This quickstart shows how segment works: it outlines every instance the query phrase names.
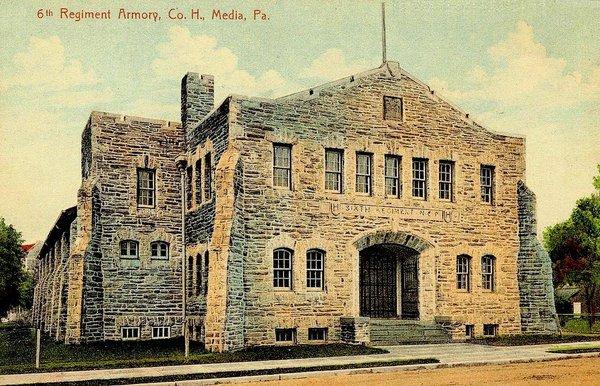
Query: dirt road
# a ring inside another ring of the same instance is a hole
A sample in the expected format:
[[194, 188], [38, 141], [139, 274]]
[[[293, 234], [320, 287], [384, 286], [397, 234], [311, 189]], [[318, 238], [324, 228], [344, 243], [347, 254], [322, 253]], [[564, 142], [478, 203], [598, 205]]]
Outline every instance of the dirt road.
[[261, 386], [315, 386], [319, 385], [336, 386], [359, 385], [363, 386], [396, 385], [527, 385], [600, 385], [600, 358], [594, 357], [592, 358], [570, 359], [565, 360], [501, 365], [493, 365], [447, 368], [428, 370], [404, 371], [375, 374], [344, 375], [277, 381], [250, 383], [244, 385]]

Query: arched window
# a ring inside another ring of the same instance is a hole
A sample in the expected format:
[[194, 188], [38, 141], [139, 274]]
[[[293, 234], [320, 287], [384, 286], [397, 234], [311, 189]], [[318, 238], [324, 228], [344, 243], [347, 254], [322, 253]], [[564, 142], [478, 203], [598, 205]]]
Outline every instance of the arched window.
[[457, 284], [457, 289], [463, 290], [470, 291], [470, 268], [471, 257], [463, 254], [458, 256], [456, 262]]
[[189, 298], [193, 295], [193, 271], [194, 273], [193, 266], [193, 256], [189, 256], [188, 258], [188, 262], [186, 272], [187, 291], [186, 291]]
[[163, 241], [155, 241], [150, 243], [151, 249], [151, 258], [156, 259], [165, 259], [165, 260], [169, 258], [169, 245], [167, 242]]
[[208, 285], [209, 265], [209, 251], [207, 250], [204, 255], [204, 293], [206, 297], [208, 293]]
[[484, 290], [494, 291], [495, 287], [494, 279], [495, 273], [495, 257], [491, 255], [484, 255], [481, 260], [482, 274], [482, 286]]
[[137, 241], [133, 240], [124, 240], [120, 242], [120, 257], [123, 259], [139, 259], [139, 245]]
[[291, 289], [292, 277], [292, 250], [283, 248], [273, 250], [273, 287], [278, 288]]
[[203, 278], [202, 261], [202, 256], [201, 254], [197, 254], [196, 259], [196, 276], [195, 295], [199, 295], [201, 294]]
[[306, 265], [306, 282], [307, 288], [322, 289], [324, 288], [324, 274], [325, 252], [321, 250], [316, 249], [312, 249], [307, 252]]

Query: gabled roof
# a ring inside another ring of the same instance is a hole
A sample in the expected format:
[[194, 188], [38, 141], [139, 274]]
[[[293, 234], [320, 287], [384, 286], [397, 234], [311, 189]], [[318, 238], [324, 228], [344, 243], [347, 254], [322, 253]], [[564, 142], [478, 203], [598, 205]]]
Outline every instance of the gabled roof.
[[43, 243], [38, 255], [38, 258], [46, 253], [52, 246], [59, 236], [73, 222], [77, 215], [77, 207], [73, 206], [62, 211], [58, 217]]
[[497, 135], [520, 138], [525, 138], [525, 136], [512, 133], [506, 133], [492, 130], [476, 122], [470, 118], [470, 114], [464, 111], [452, 103], [441, 97], [428, 85], [402, 68], [397, 61], [386, 61], [378, 67], [316, 86], [305, 90], [273, 99], [278, 102], [289, 103], [311, 100], [318, 97], [322, 92], [333, 91], [341, 89], [345, 90], [358, 84], [358, 81], [369, 76], [380, 73], [384, 73], [392, 77], [405, 76], [428, 90], [427, 96], [438, 102], [444, 103], [454, 110], [463, 121], [470, 125]]

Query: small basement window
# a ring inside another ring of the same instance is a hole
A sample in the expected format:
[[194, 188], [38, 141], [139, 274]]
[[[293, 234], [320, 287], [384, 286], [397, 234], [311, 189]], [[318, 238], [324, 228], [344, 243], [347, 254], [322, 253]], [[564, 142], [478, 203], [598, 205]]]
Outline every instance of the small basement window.
[[152, 327], [152, 339], [165, 339], [170, 338], [170, 327], [166, 326], [158, 326], [156, 327]]
[[287, 328], [285, 329], [275, 329], [275, 341], [278, 342], [295, 342], [296, 330], [295, 328]]
[[121, 329], [122, 339], [125, 340], [132, 340], [139, 339], [140, 332], [140, 328], [138, 327], [122, 327]]
[[308, 331], [308, 340], [315, 341], [323, 341], [327, 340], [327, 338], [328, 328], [314, 327], [316, 328], [309, 328]]
[[471, 338], [475, 337], [474, 336], [474, 325], [470, 324], [472, 325], [465, 325], [465, 333], [466, 337]]
[[483, 332], [484, 336], [496, 336], [497, 334], [498, 329], [498, 325], [496, 324], [484, 324], [483, 327]]

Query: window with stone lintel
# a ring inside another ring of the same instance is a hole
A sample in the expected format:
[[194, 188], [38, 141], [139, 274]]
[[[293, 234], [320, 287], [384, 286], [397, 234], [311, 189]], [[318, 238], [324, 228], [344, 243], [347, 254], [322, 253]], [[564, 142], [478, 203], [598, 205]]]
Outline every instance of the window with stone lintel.
[[486, 165], [481, 165], [480, 172], [481, 200], [485, 203], [493, 204], [494, 200], [494, 166]]
[[482, 257], [481, 265], [482, 273], [482, 289], [490, 291], [494, 291], [495, 287], [494, 279], [495, 273], [495, 257], [491, 255], [486, 255]]
[[454, 185], [454, 162], [450, 161], [439, 161], [439, 198], [442, 200], [453, 201]]
[[159, 259], [168, 260], [169, 258], [169, 245], [167, 242], [163, 241], [155, 241], [150, 243], [151, 251], [151, 258], [155, 259]]
[[385, 193], [387, 197], [392, 197], [397, 198], [401, 196], [401, 157], [394, 155], [386, 155], [385, 158]]
[[415, 198], [427, 199], [427, 172], [428, 174], [427, 165], [427, 159], [419, 158], [413, 158], [412, 165], [412, 196]]
[[363, 152], [356, 152], [356, 192], [371, 195], [372, 193], [372, 154]]
[[155, 187], [155, 170], [146, 168], [137, 168], [137, 203], [139, 207], [155, 207], [155, 198], [156, 194]]
[[471, 257], [467, 255], [459, 255], [456, 260], [457, 289], [465, 291], [470, 291], [470, 283]]
[[325, 190], [341, 193], [342, 192], [343, 170], [343, 150], [337, 149], [325, 149]]
[[273, 185], [277, 187], [283, 187], [291, 189], [291, 145], [283, 144], [273, 144]]
[[316, 249], [312, 249], [307, 252], [306, 268], [307, 282], [307, 288], [316, 289], [324, 289], [324, 274], [325, 252], [321, 250]]
[[134, 240], [124, 240], [120, 242], [120, 255], [121, 259], [139, 259], [139, 243]]
[[292, 250], [285, 248], [281, 248], [273, 250], [273, 285], [275, 288], [286, 289], [291, 289], [292, 283]]

